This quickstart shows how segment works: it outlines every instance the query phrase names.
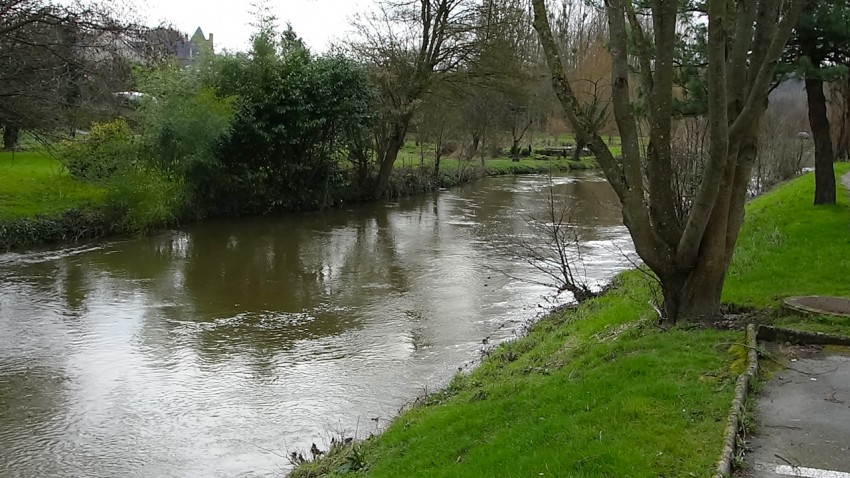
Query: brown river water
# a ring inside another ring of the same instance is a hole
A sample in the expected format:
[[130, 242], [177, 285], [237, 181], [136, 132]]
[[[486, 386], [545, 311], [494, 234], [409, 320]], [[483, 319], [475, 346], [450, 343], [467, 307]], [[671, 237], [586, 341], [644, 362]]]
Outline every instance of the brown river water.
[[[0, 255], [0, 477], [214, 477], [283, 476], [289, 468], [285, 455], [316, 443], [322, 449], [336, 435], [364, 437], [384, 427], [402, 405], [424, 392], [445, 385], [452, 375], [479, 357], [484, 337], [495, 343], [509, 338], [553, 303], [551, 290], [532, 283], [543, 278], [500, 246], [524, 232], [526, 217], [545, 204], [546, 177], [495, 177], [454, 189], [388, 203], [367, 204], [315, 213], [262, 218], [207, 221], [147, 237]], [[570, 201], [580, 230], [588, 280], [599, 285], [629, 266], [622, 253], [633, 250], [611, 189], [596, 172], [554, 177], [555, 189]]]

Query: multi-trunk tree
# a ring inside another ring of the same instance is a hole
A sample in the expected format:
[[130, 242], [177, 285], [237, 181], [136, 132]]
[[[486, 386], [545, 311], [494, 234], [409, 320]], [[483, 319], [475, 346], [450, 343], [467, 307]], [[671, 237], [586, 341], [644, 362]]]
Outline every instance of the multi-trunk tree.
[[[607, 18], [612, 62], [611, 88], [612, 108], [622, 143], [622, 157], [615, 157], [591, 122], [565, 74], [559, 46], [553, 35], [546, 0], [532, 0], [535, 22], [549, 66], [553, 87], [577, 136], [583, 139], [596, 157], [622, 204], [624, 221], [631, 234], [638, 254], [662, 283], [664, 320], [707, 320], [719, 314], [722, 287], [744, 216], [744, 207], [758, 143], [759, 122], [766, 109], [769, 90], [779, 57], [807, 1], [803, 0], [710, 0], [697, 6], [675, 1], [653, 0], [639, 4], [630, 0], [605, 0], [603, 10]], [[707, 65], [701, 68], [707, 82], [707, 111], [710, 153], [701, 175], [698, 188], [684, 215], [678, 213], [671, 139], [674, 110], [677, 44], [681, 39], [677, 28], [688, 15], [700, 15], [707, 23]], [[637, 116], [634, 80], [639, 82], [645, 110], [643, 119]], [[647, 125], [648, 131], [641, 131], [641, 122]]]

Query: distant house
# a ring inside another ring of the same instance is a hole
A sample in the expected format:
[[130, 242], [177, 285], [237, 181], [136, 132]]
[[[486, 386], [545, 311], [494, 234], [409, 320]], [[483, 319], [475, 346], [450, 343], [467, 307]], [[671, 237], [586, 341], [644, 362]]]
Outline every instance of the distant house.
[[161, 27], [152, 29], [145, 33], [141, 45], [145, 51], [145, 57], [152, 59], [175, 59], [179, 67], [183, 67], [193, 64], [207, 52], [214, 52], [214, 35], [210, 33], [208, 39], [199, 26], [191, 37], [172, 28]]
[[210, 32], [208, 40], [199, 26], [190, 39], [184, 41], [178, 45], [176, 55], [179, 66], [186, 66], [195, 62], [200, 56], [206, 52], [214, 52], [214, 36]]

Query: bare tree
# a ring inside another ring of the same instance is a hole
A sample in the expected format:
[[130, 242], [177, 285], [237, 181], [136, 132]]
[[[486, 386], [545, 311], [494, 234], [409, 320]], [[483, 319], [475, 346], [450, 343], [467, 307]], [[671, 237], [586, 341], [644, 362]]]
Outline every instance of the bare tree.
[[489, 136], [495, 127], [499, 106], [499, 101], [497, 93], [491, 89], [478, 84], [470, 83], [459, 108], [459, 114], [462, 119], [461, 126], [469, 136], [471, 144], [467, 155], [470, 159], [479, 153], [482, 168], [484, 166], [485, 150]]
[[805, 163], [812, 159], [812, 143], [810, 134], [806, 131], [808, 127], [806, 94], [802, 89], [802, 82], [787, 82], [773, 91], [770, 97], [770, 105], [764, 117], [759, 135], [758, 153], [753, 172], [752, 190], [753, 194], [759, 194], [779, 183], [800, 174]]
[[24, 129], [44, 134], [63, 129], [72, 133], [87, 118], [98, 114], [98, 110], [108, 109], [113, 100], [112, 93], [129, 79], [129, 61], [135, 53], [128, 40], [128, 34], [133, 29], [125, 22], [119, 22], [115, 4], [109, 5], [90, 2], [83, 4], [60, 4], [38, 0], [0, 0], [0, 122], [5, 128], [4, 136], [8, 147], [17, 140], [17, 131]]
[[688, 216], [698, 193], [706, 163], [709, 156], [708, 133], [709, 129], [707, 118], [697, 115], [678, 119], [674, 124], [672, 147], [672, 169], [673, 185], [675, 198], [676, 214], [680, 221], [684, 221]]
[[587, 280], [579, 229], [570, 203], [558, 196], [551, 177], [546, 187], [544, 207], [525, 218], [527, 233], [516, 237], [505, 238], [501, 241], [506, 252], [519, 261], [527, 264], [546, 279], [536, 279], [517, 275], [512, 271], [496, 271], [514, 279], [555, 289], [559, 293], [570, 292], [578, 303], [596, 296]]
[[433, 176], [435, 181], [439, 179], [442, 156], [446, 153], [446, 145], [452, 134], [456, 116], [455, 112], [457, 99], [452, 95], [451, 91], [441, 90], [433, 92], [425, 98], [418, 114], [418, 136], [422, 150], [422, 157], [424, 161], [424, 150], [426, 143], [433, 145], [434, 149]]
[[[759, 124], [767, 105], [768, 92], [778, 59], [805, 4], [806, 0], [708, 0], [705, 10], [679, 2], [654, 0], [639, 8], [630, 0], [605, 0], [604, 11], [607, 16], [612, 60], [612, 107], [622, 142], [622, 158], [614, 158], [600, 134], [593, 128], [565, 74], [561, 54], [553, 35], [545, 0], [532, 0], [537, 30], [550, 68], [553, 87], [577, 136], [585, 139], [623, 205], [623, 216], [641, 258], [658, 277], [663, 287], [665, 321], [710, 319], [719, 314], [722, 287], [742, 222], [753, 163], [757, 152]], [[700, 185], [686, 218], [680, 220], [676, 211], [671, 138], [672, 134], [677, 26], [687, 15], [704, 15], [708, 23], [706, 79], [708, 87], [709, 156], [702, 173]], [[649, 140], [643, 149], [633, 97], [633, 65], [645, 96]], [[651, 30], [639, 20], [647, 17]], [[631, 49], [630, 34], [636, 38]]]
[[475, 13], [474, 5], [469, 0], [383, 0], [375, 12], [360, 17], [354, 22], [360, 38], [348, 46], [353, 54], [370, 65], [381, 98], [380, 105], [382, 116], [381, 127], [376, 130], [376, 148], [379, 169], [373, 194], [376, 198], [384, 195], [398, 152], [403, 145], [412, 119], [423, 97], [441, 76], [456, 69], [468, 57], [472, 47]]

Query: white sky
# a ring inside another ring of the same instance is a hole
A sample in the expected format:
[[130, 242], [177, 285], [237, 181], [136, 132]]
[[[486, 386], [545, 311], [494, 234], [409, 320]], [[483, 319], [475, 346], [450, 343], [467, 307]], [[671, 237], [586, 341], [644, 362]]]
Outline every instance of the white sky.
[[[146, 23], [153, 25], [163, 22], [172, 24], [175, 28], [190, 35], [200, 26], [206, 35], [213, 33], [216, 51], [229, 50], [247, 50], [249, 37], [252, 32], [252, 0], [131, 0]], [[281, 28], [289, 21], [295, 31], [316, 54], [326, 50], [332, 41], [343, 39], [350, 30], [349, 18], [374, 2], [371, 0], [269, 0], [269, 4], [278, 18]]]

